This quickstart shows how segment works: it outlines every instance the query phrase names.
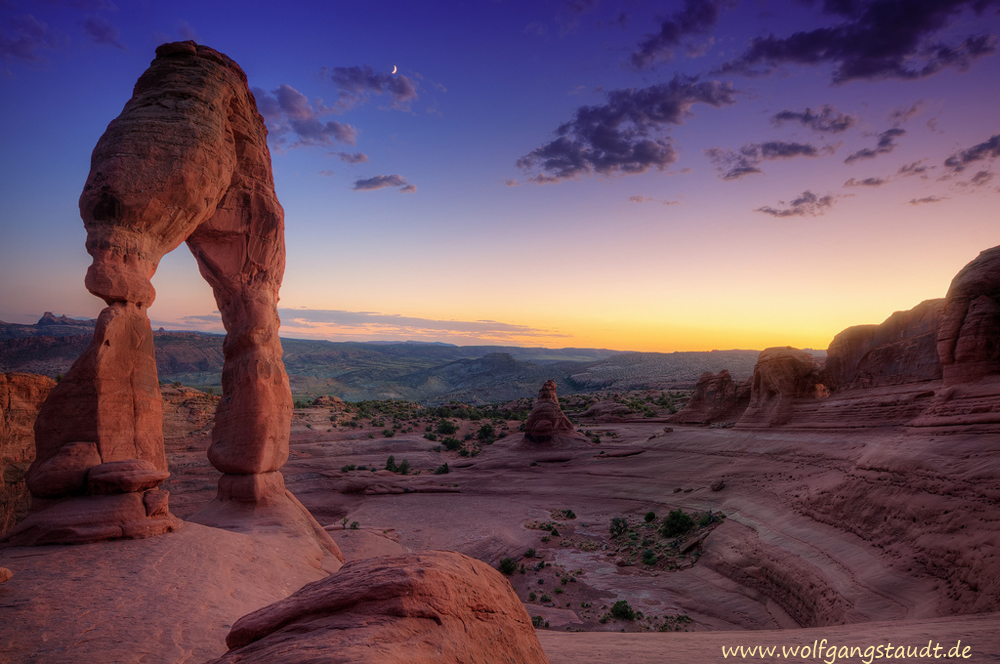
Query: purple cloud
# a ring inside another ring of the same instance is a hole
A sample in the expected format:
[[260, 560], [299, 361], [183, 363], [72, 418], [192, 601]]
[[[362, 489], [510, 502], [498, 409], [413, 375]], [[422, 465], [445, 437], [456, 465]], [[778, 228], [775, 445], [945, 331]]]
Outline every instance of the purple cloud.
[[760, 174], [764, 172], [758, 166], [763, 162], [804, 156], [809, 157], [815, 157], [820, 153], [812, 144], [780, 141], [768, 141], [770, 142], [746, 144], [737, 151], [719, 148], [711, 148], [704, 151], [711, 162], [716, 166], [724, 180], [735, 180], [751, 174]]
[[[788, 207], [782, 209], [766, 206], [754, 210], [776, 217], [809, 216], [819, 216], [832, 207], [833, 197], [829, 195], [819, 197], [808, 189], [798, 197], [792, 200]], [[785, 201], [779, 201], [779, 205], [785, 205]]]
[[368, 191], [391, 187], [400, 187], [400, 193], [412, 193], [416, 191], [415, 185], [409, 184], [405, 178], [399, 175], [379, 175], [369, 178], [356, 180], [352, 188], [355, 191]]
[[401, 110], [409, 110], [409, 103], [418, 99], [415, 82], [403, 75], [377, 72], [370, 65], [360, 66], [327, 68], [321, 72], [340, 88], [336, 107], [340, 110], [347, 110], [367, 100], [370, 95], [388, 94], [392, 100], [392, 107]]
[[331, 146], [336, 142], [354, 144], [357, 137], [357, 129], [350, 125], [332, 121], [321, 121], [317, 112], [309, 103], [306, 97], [289, 85], [283, 84], [270, 93], [259, 88], [253, 88], [252, 92], [256, 98], [259, 110], [266, 120], [271, 133], [271, 139], [281, 146], [291, 139], [290, 147], [317, 145]]

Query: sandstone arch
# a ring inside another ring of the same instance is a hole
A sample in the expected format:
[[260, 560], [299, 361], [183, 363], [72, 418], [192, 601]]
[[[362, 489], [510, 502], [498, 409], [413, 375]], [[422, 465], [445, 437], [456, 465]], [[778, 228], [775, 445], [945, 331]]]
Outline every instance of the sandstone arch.
[[314, 530], [317, 538], [333, 552], [337, 547], [286, 489], [279, 469], [287, 460], [292, 403], [278, 332], [277, 300], [285, 262], [283, 211], [275, 195], [265, 128], [243, 71], [227, 56], [191, 41], [162, 45], [119, 116], [111, 122], [93, 152], [90, 174], [80, 199], [80, 210], [87, 232], [87, 250], [94, 259], [85, 279], [88, 290], [105, 301], [92, 342], [43, 405], [36, 427], [37, 456], [27, 476], [37, 507], [10, 539], [24, 543], [67, 542], [158, 534], [177, 525], [167, 508], [167, 493], [156, 488], [167, 476], [163, 444], [161, 406], [150, 323], [146, 312], [156, 296], [150, 281], [162, 257], [186, 241], [213, 290], [225, 328], [223, 390], [209, 452], [210, 462], [223, 473], [217, 503], [202, 514], [200, 521], [237, 528], [241, 516], [252, 519], [261, 507], [285, 512], [284, 517]]

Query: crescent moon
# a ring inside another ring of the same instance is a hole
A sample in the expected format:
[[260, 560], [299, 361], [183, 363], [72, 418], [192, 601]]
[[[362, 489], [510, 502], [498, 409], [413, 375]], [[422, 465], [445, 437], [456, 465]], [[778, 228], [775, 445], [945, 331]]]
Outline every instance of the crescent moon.
[[390, 73], [395, 74], [397, 73], [397, 68], [394, 64], [393, 71]]

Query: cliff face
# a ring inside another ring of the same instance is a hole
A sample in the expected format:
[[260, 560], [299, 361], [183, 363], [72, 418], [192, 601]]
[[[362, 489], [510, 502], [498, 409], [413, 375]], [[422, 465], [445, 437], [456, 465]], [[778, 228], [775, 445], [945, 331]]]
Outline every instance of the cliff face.
[[943, 368], [943, 378], [946, 386], [975, 382], [989, 375], [1000, 374], [1000, 246], [984, 251], [960, 271], [953, 280], [946, 296], [941, 322], [937, 332], [937, 349]]
[[807, 352], [789, 347], [777, 347], [763, 350], [755, 367], [752, 381], [750, 403], [737, 424], [738, 427], [752, 428], [785, 425], [792, 419], [794, 406], [797, 400], [815, 398], [825, 394], [825, 389], [820, 382], [820, 371], [815, 359]]
[[847, 328], [836, 336], [829, 346], [823, 379], [825, 384], [834, 392], [848, 389], [878, 387], [941, 379], [942, 371], [937, 352], [937, 334], [944, 308], [944, 299], [926, 300], [912, 309], [894, 313], [879, 325], [863, 325]]
[[706, 372], [702, 374], [690, 399], [683, 409], [674, 415], [670, 420], [683, 424], [709, 424], [716, 421], [739, 419], [749, 403], [752, 379], [738, 383], [734, 381], [728, 370], [723, 370], [716, 374]]
[[56, 383], [49, 377], [24, 373], [0, 373], [0, 534], [5, 532], [26, 515], [30, 504], [30, 497], [25, 480], [25, 474], [35, 455], [35, 447], [33, 427], [41, 405]]

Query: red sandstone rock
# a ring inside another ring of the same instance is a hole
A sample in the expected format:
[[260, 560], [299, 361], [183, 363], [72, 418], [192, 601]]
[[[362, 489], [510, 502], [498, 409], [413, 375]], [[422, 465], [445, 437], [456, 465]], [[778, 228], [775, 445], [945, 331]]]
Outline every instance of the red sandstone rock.
[[946, 386], [975, 382], [986, 376], [1000, 373], [1000, 246], [984, 251], [960, 271], [953, 280], [946, 296], [944, 310], [937, 336], [937, 349], [943, 368], [943, 378]]
[[7, 568], [0, 567], [0, 583], [3, 583], [9, 580], [13, 577], [13, 573]]
[[338, 573], [307, 585], [293, 595], [239, 619], [225, 641], [232, 650], [214, 663], [280, 662], [288, 664], [322, 661], [330, 663], [415, 664], [485, 662], [520, 664], [540, 664], [549, 662], [537, 640], [530, 618], [507, 580], [489, 565], [458, 553], [440, 551], [365, 559], [348, 563]]
[[670, 418], [674, 422], [690, 424], [705, 424], [724, 419], [738, 420], [749, 402], [751, 380], [738, 384], [734, 381], [727, 370], [723, 370], [716, 374], [706, 372], [702, 374], [690, 399], [683, 409]]
[[573, 423], [562, 413], [556, 392], [556, 383], [552, 380], [548, 380], [542, 387], [525, 424], [525, 439], [531, 442], [549, 442], [562, 433], [570, 433], [574, 431]]
[[750, 403], [736, 426], [750, 428], [776, 426], [788, 423], [791, 418], [795, 400], [822, 397], [826, 390], [819, 381], [819, 369], [813, 356], [804, 351], [788, 347], [777, 347], [762, 350], [754, 370]]
[[910, 310], [896, 312], [879, 325], [861, 325], [848, 328], [837, 335], [829, 346], [823, 376], [824, 384], [835, 391], [857, 388], [879, 387], [940, 379], [941, 367], [937, 354], [936, 337], [944, 306], [944, 299], [926, 300]]
[[27, 513], [30, 499], [24, 475], [34, 458], [35, 451], [33, 427], [40, 406], [56, 383], [52, 379], [45, 376], [21, 373], [0, 373], [0, 535], [8, 530]]
[[[224, 343], [223, 396], [216, 411], [209, 460], [222, 472], [239, 480], [277, 472], [287, 459], [292, 402], [278, 335], [277, 299], [284, 266], [283, 211], [275, 196], [265, 127], [241, 69], [225, 55], [190, 41], [162, 45], [119, 117], [112, 121], [94, 149], [90, 173], [79, 203], [88, 236], [87, 247], [93, 259], [86, 278], [87, 289], [108, 303], [98, 319], [93, 340], [43, 406], [36, 430], [37, 458], [29, 473], [29, 484], [47, 496], [84, 495], [79, 471], [93, 465], [102, 465], [89, 489], [93, 494], [130, 489], [142, 505], [141, 492], [151, 489], [166, 470], [162, 429], [162, 401], [157, 379], [152, 333], [146, 313], [155, 296], [150, 280], [162, 256], [186, 241], [215, 295], [228, 334]], [[241, 495], [303, 509], [278, 483], [249, 481]], [[64, 449], [80, 441], [93, 444], [100, 458], [70, 463]], [[75, 475], [55, 475], [52, 465], [74, 469]], [[37, 515], [31, 531], [44, 530], [44, 517]], [[153, 532], [129, 522], [119, 530]], [[144, 462], [141, 470], [134, 465], [107, 465], [116, 462]], [[65, 531], [64, 517], [50, 513]], [[87, 523], [101, 520], [90, 509]], [[79, 529], [68, 539], [81, 542]], [[98, 503], [117, 510], [108, 499]], [[163, 499], [157, 499], [157, 511], [163, 511]]]

